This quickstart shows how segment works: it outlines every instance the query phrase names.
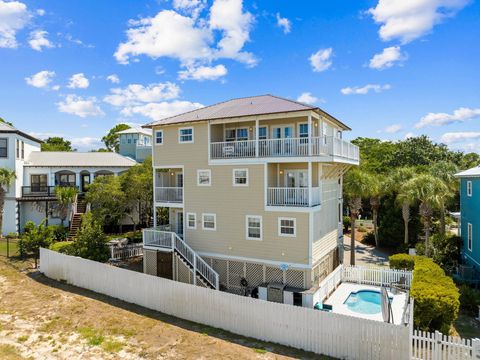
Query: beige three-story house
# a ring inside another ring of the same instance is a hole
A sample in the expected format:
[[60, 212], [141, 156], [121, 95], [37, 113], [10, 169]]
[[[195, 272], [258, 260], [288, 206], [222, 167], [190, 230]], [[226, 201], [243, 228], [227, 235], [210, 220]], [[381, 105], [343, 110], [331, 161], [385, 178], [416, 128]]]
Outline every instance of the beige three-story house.
[[153, 130], [154, 199], [155, 214], [154, 228], [144, 230], [144, 271], [151, 274], [237, 293], [256, 292], [259, 286], [286, 286], [298, 293], [310, 289], [334, 269], [341, 259], [342, 231], [342, 176], [349, 167], [359, 163], [358, 148], [342, 139], [343, 131], [350, 130], [346, 125], [319, 108], [270, 95], [264, 95], [231, 100], [151, 123], [145, 126]]

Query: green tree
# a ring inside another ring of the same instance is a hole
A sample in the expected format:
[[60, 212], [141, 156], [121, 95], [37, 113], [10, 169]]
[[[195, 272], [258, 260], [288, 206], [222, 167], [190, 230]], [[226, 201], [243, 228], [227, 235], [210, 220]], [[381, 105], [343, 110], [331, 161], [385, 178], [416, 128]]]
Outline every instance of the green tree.
[[370, 179], [368, 174], [357, 168], [356, 168], [349, 171], [344, 178], [344, 194], [347, 196], [348, 206], [350, 210], [351, 224], [352, 229], [351, 234], [351, 250], [350, 261], [351, 265], [355, 265], [355, 232], [356, 226], [355, 221], [358, 219], [359, 213], [362, 208], [362, 198], [366, 196], [369, 192]]
[[0, 123], [4, 123], [13, 127], [13, 123], [7, 121], [0, 117]]
[[41, 145], [41, 151], [52, 151], [69, 152], [76, 151], [76, 149], [72, 149], [71, 142], [61, 137], [48, 137]]
[[102, 139], [106, 147], [109, 151], [113, 151], [118, 152], [119, 150], [119, 137], [118, 132], [121, 131], [131, 128], [129, 125], [125, 124], [118, 124], [109, 130], [109, 132]]
[[372, 211], [372, 217], [374, 229], [374, 234], [375, 242], [376, 246], [379, 246], [378, 225], [378, 219], [379, 211], [381, 203], [381, 197], [386, 193], [387, 189], [387, 183], [378, 175], [368, 174], [367, 181], [368, 179], [368, 190], [367, 194], [370, 198], [370, 204]]
[[60, 207], [61, 223], [63, 227], [63, 225], [68, 213], [68, 207], [74, 202], [77, 195], [78, 191], [76, 187], [71, 187], [57, 186], [55, 189], [55, 193], [56, 199]]
[[7, 193], [10, 186], [16, 177], [15, 172], [5, 168], [0, 168], [0, 236], [3, 232], [2, 233], [3, 225], [3, 217], [5, 202], [6, 193]]
[[95, 219], [93, 214], [90, 212], [83, 215], [82, 220], [82, 224], [73, 246], [73, 255], [92, 260], [103, 262], [109, 260], [109, 249], [107, 243], [107, 239], [103, 231], [101, 223]]
[[360, 147], [360, 168], [371, 173], [384, 173], [388, 172], [393, 161], [394, 152], [397, 145], [389, 141], [383, 141], [379, 139], [365, 138], [359, 137], [351, 142]]
[[396, 194], [396, 203], [400, 205], [402, 210], [402, 217], [404, 224], [404, 244], [408, 246], [409, 237], [410, 208], [416, 201], [414, 190], [404, 185], [415, 176], [415, 170], [411, 167], [404, 167], [397, 169], [390, 174], [388, 181], [391, 192]]
[[45, 224], [46, 220], [44, 220], [37, 226], [33, 221], [28, 221], [25, 225], [25, 230], [18, 244], [20, 256], [25, 256], [29, 254], [34, 254], [36, 259], [38, 256], [40, 247], [48, 248], [54, 240], [52, 228], [46, 226]]

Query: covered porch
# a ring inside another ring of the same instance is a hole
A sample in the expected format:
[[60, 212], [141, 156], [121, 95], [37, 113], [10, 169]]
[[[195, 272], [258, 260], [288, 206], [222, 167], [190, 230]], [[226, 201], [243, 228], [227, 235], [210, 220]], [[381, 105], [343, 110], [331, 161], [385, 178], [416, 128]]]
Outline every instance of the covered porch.
[[155, 193], [155, 203], [172, 204], [183, 204], [183, 168], [155, 168], [155, 181], [154, 185]]

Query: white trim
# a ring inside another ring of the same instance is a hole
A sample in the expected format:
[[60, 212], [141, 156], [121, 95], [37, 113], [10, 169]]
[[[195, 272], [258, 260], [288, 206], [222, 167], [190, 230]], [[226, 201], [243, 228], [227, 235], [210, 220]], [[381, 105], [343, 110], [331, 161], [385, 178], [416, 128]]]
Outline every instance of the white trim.
[[[245, 219], [245, 223], [246, 233], [245, 235], [247, 240], [262, 241], [263, 237], [263, 221], [262, 216], [256, 215], [246, 215]], [[260, 237], [258, 238], [249, 236], [249, 218], [253, 218], [261, 220], [260, 221]]]
[[[278, 236], [283, 237], [296, 237], [296, 218], [286, 217], [279, 217], [278, 220]], [[283, 234], [281, 231], [281, 222], [282, 220], [293, 221], [293, 227], [294, 233], [292, 234]]]
[[[210, 213], [202, 213], [202, 230], [212, 231], [216, 231], [216, 214]], [[205, 228], [205, 216], [213, 216], [214, 220], [214, 228]]]
[[463, 252], [463, 255], [470, 259], [470, 260], [474, 262], [478, 265], [480, 266], [480, 263], [475, 260], [474, 258], [467, 254], [468, 253]]
[[158, 207], [175, 208], [182, 208], [184, 207], [184, 203], [164, 202], [155, 202], [155, 206]]
[[[252, 140], [250, 137], [250, 126], [247, 126], [243, 125], [245, 126], [226, 127], [224, 125], [223, 134], [225, 143], [227, 140], [226, 134], [227, 130], [234, 130], [235, 134], [234, 142], [235, 141], [245, 141]], [[247, 139], [245, 140], [238, 140], [237, 137], [237, 130], [244, 130], [242, 129], [246, 129], [247, 133]]]
[[[187, 229], [196, 230], [197, 226], [197, 220], [196, 213], [195, 213], [190, 212], [186, 213], [186, 227]], [[189, 225], [190, 219], [189, 221], [189, 216], [192, 215], [193, 215], [194, 219], [194, 225], [193, 227]]]
[[283, 138], [284, 132], [281, 132], [281, 136], [280, 138], [276, 138], [273, 136], [274, 132], [275, 129], [278, 128], [282, 129], [282, 130], [286, 128], [291, 128], [292, 130], [291, 138], [295, 138], [296, 136], [296, 130], [295, 123], [291, 123], [287, 124], [280, 124], [274, 125], [276, 124], [270, 124], [270, 138], [268, 139], [289, 139], [284, 137]]
[[[190, 143], [194, 143], [194, 127], [192, 126], [188, 127], [183, 127], [178, 129], [178, 143], [183, 144]], [[181, 141], [181, 131], [184, 130], [188, 130], [191, 129], [192, 131], [192, 140], [190, 141]]]
[[467, 188], [467, 195], [468, 197], [472, 197], [473, 193], [473, 185], [471, 180], [469, 180], [466, 182]]
[[317, 212], [321, 210], [321, 204], [319, 204], [319, 205], [311, 207], [305, 207], [283, 206], [265, 206], [264, 211], [275, 212], [282, 212], [303, 213], [311, 213]]
[[[232, 171], [232, 185], [236, 187], [248, 187], [249, 185], [249, 169], [247, 168], [234, 168]], [[238, 171], [245, 171], [246, 173], [246, 183], [244, 184], [237, 184], [236, 181], [236, 177], [235, 172]]]
[[297, 137], [300, 138], [301, 138], [300, 135], [301, 134], [300, 131], [300, 126], [303, 125], [307, 125], [307, 137], [305, 138], [308, 138], [309, 132], [309, 128], [308, 124], [309, 125], [308, 121], [304, 121], [306, 122], [298, 122], [297, 125]]
[[[211, 173], [211, 169], [197, 169], [197, 186], [211, 186], [212, 182]], [[208, 184], [201, 184], [200, 181], [200, 172], [208, 172], [209, 181]]]
[[[164, 141], [164, 134], [163, 130], [155, 130], [154, 136], [155, 134], [154, 141], [154, 145], [163, 145]], [[157, 141], [157, 134], [159, 133], [163, 134], [161, 136], [161, 140], [162, 140], [159, 144]]]
[[473, 226], [471, 223], [467, 223], [467, 247], [470, 252], [472, 252], [473, 244]]

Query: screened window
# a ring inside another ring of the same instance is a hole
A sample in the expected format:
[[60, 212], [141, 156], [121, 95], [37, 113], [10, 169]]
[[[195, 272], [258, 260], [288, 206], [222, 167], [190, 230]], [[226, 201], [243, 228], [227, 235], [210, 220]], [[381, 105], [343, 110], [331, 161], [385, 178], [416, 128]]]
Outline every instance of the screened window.
[[182, 128], [180, 129], [179, 130], [179, 142], [182, 143], [189, 143], [193, 142], [193, 128]]
[[240, 128], [236, 130], [236, 137], [237, 141], [241, 141], [248, 140], [248, 129], [246, 128]]
[[267, 127], [259, 127], [259, 138], [260, 140], [264, 140], [267, 139]]
[[157, 145], [162, 144], [163, 144], [163, 131], [161, 130], [157, 131], [156, 130], [155, 137], [155, 142]]
[[187, 228], [190, 229], [196, 229], [196, 213], [187, 213]]
[[216, 230], [216, 215], [214, 214], [202, 214], [202, 226], [204, 230]]
[[468, 233], [467, 237], [468, 245], [468, 250], [471, 251], [472, 251], [473, 235], [473, 228], [471, 223], [468, 223], [468, 227], [467, 231]]
[[197, 170], [197, 185], [200, 186], [210, 186], [211, 184], [211, 170], [207, 169], [208, 170]]
[[40, 174], [36, 175], [31, 175], [30, 180], [31, 187], [31, 191], [34, 192], [46, 191], [47, 183], [47, 175], [45, 174]]
[[228, 141], [235, 141], [236, 137], [236, 134], [235, 129], [226, 129], [225, 132], [225, 140]]
[[233, 172], [233, 185], [236, 186], [248, 186], [248, 169], [234, 169]]
[[262, 238], [262, 217], [260, 216], [255, 216], [247, 215], [246, 218], [246, 235], [247, 239], [252, 240], [261, 240]]
[[3, 158], [7, 158], [8, 156], [8, 139], [4, 138], [1, 138], [0, 141], [0, 157]]
[[304, 138], [308, 137], [308, 124], [304, 123], [306, 124], [300, 124], [299, 127], [299, 136], [300, 138]]
[[467, 196], [471, 197], [473, 193], [472, 182], [473, 181], [467, 181]]
[[278, 224], [279, 228], [278, 230], [279, 236], [289, 236], [293, 237], [296, 236], [296, 219], [292, 218], [279, 218], [279, 222]]
[[75, 186], [76, 184], [75, 174], [61, 174], [57, 176], [57, 181], [56, 185], [63, 186]]

